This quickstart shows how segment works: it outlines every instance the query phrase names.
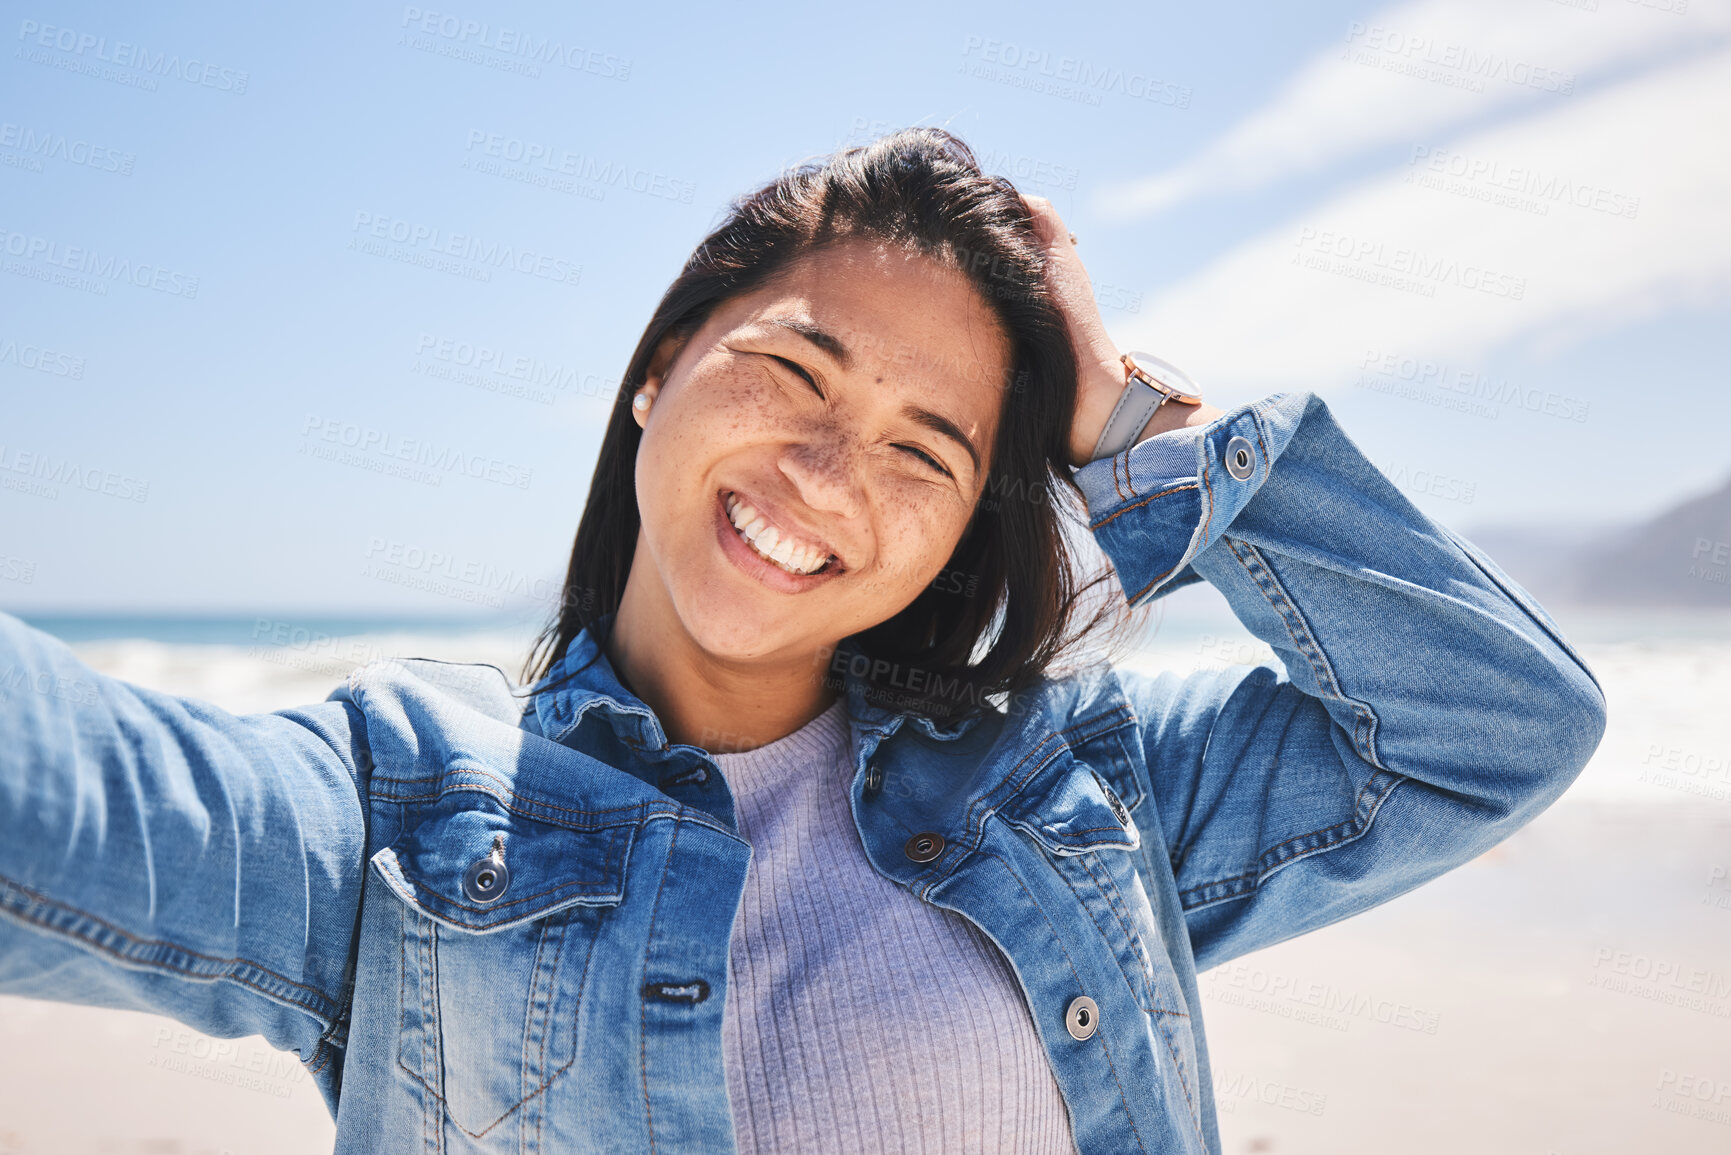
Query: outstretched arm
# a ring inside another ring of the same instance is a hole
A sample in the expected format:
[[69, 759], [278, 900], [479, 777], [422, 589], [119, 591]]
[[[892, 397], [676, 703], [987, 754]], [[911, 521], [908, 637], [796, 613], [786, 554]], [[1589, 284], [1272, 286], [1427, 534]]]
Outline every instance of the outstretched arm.
[[156, 1012], [223, 1038], [257, 1033], [315, 1067], [340, 1023], [347, 994], [364, 865], [366, 752], [359, 711], [344, 701], [247, 718], [97, 674], [56, 640], [0, 613], [0, 993]]

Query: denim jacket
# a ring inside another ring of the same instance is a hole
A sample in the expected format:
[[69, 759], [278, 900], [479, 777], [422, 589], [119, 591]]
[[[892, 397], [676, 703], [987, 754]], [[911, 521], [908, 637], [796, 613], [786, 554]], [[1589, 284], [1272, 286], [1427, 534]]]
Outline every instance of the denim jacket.
[[[95, 674], [56, 641], [0, 614], [0, 993], [163, 1012], [214, 1036], [258, 1035], [300, 1056], [336, 1118], [338, 1152], [728, 1152], [735, 1148], [720, 1045], [730, 937], [751, 854], [717, 765], [700, 747], [669, 743], [655, 714], [621, 685], [604, 656], [555, 688], [520, 692], [494, 667], [395, 659], [361, 667], [323, 704], [246, 717]], [[1550, 617], [1476, 548], [1418, 512], [1341, 432], [1320, 398], [1280, 393], [1196, 427], [1161, 435], [1078, 470], [1093, 531], [1134, 604], [1200, 579], [1212, 583], [1280, 664], [1155, 677], [1097, 663], [955, 725], [870, 704], [851, 680], [852, 811], [871, 866], [916, 896], [974, 921], [1010, 960], [1084, 1152], [1220, 1152], [1197, 972], [1383, 903], [1488, 850], [1549, 806], [1585, 766], [1605, 727], [1602, 692]], [[565, 674], [597, 654], [585, 632], [554, 671]]]

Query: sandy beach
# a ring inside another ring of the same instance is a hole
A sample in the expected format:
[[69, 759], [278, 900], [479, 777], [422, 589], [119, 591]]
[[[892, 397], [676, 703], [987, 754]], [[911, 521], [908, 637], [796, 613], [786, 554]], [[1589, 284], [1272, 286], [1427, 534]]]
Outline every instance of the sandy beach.
[[[1200, 977], [1225, 1152], [1567, 1155], [1700, 1154], [1731, 1152], [1731, 708], [1731, 640], [1714, 630], [1621, 639], [1601, 629], [1602, 639], [1577, 642], [1611, 699], [1610, 729], [1594, 761], [1560, 802], [1500, 847], [1433, 883], [1360, 916], [1219, 967]], [[0, 998], [0, 1155], [279, 1155], [330, 1150], [334, 1128], [315, 1089], [294, 1058], [253, 1039], [212, 1040], [165, 1019], [130, 1013]], [[101, 671], [245, 712], [322, 699], [356, 657], [419, 652], [517, 669], [522, 639], [501, 633], [437, 639], [382, 637], [267, 649], [130, 642], [82, 643], [78, 652]], [[1164, 631], [1126, 665], [1179, 669], [1265, 660], [1270, 652], [1241, 632], [1200, 618]]]

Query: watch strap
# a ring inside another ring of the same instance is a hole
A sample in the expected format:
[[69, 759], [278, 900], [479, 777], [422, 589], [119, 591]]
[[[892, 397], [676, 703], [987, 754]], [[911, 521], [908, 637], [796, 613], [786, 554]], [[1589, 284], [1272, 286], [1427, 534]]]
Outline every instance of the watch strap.
[[1128, 374], [1126, 384], [1094, 447], [1090, 461], [1113, 456], [1130, 446], [1137, 435], [1167, 399], [1167, 395], [1155, 389], [1133, 374]]

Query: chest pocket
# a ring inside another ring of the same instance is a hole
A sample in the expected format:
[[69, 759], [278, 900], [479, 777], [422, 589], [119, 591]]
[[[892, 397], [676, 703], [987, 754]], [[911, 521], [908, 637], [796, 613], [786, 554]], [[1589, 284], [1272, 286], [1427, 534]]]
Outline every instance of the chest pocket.
[[1105, 941], [1179, 1077], [1177, 1089], [1183, 1100], [1173, 1105], [1186, 1110], [1200, 1124], [1194, 1036], [1189, 1009], [1158, 924], [1139, 863], [1145, 847], [1134, 809], [1140, 807], [1149, 824], [1154, 822], [1131, 769], [1130, 756], [1114, 730], [1068, 752], [1026, 787], [1003, 816], [1043, 849], [1052, 868], [1065, 880]]
[[589, 975], [590, 956], [607, 914], [623, 900], [626, 862], [635, 829], [635, 818], [584, 830], [544, 823], [507, 812], [489, 793], [452, 791], [406, 817], [401, 837], [374, 855], [371, 863], [403, 904], [399, 1063], [442, 1104], [450, 1121], [473, 1138], [488, 1134], [528, 1103], [538, 1110], [547, 1089], [570, 1068], [575, 1058], [578, 1010]]

